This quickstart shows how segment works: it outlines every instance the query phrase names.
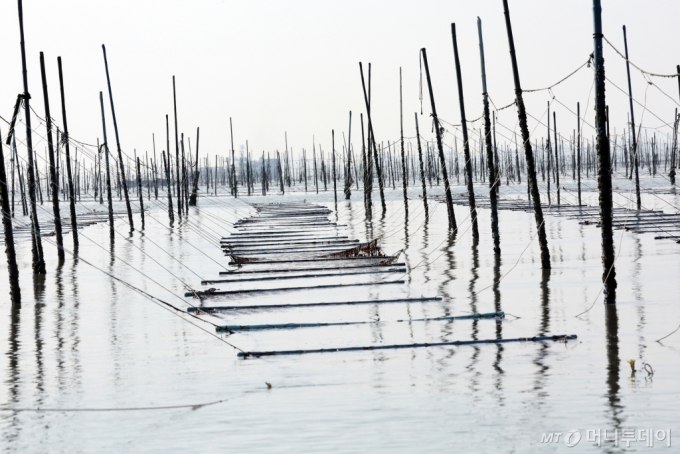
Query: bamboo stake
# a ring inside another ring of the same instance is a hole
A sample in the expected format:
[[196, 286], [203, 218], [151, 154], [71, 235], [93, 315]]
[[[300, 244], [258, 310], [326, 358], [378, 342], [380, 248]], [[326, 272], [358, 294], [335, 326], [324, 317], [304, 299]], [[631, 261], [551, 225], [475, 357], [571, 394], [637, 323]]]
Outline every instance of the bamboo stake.
[[198, 168], [199, 160], [199, 149], [200, 129], [201, 128], [197, 127], [196, 146], [196, 158], [195, 171], [193, 183], [193, 187], [191, 196], [189, 200], [189, 206], [197, 206], [198, 187], [200, 172]]
[[54, 150], [52, 132], [52, 120], [50, 110], [47, 84], [44, 59], [44, 54], [40, 51], [40, 60], [41, 72], [45, 110], [48, 145], [49, 167], [49, 177], [50, 189], [48, 196], [51, 194], [56, 238], [58, 259], [61, 264], [65, 259], [65, 254], [63, 248], [63, 239], [59, 201], [58, 186], [56, 176]]
[[[134, 231], [134, 226], [132, 212], [129, 197], [125, 172], [120, 144], [114, 105], [110, 80], [105, 46], [102, 44], [108, 88], [111, 109], [118, 154], [118, 160], [122, 182], [122, 188], [125, 199], [128, 217], [128, 221], [130, 226], [130, 232]], [[65, 129], [64, 134], [67, 134], [66, 128], [65, 115], [64, 113], [64, 125]], [[68, 142], [66, 148], [68, 154]]]
[[593, 0], [594, 30], [594, 57], [595, 71], [596, 125], [597, 137], [598, 183], [601, 226], [603, 271], [602, 278], [604, 286], [604, 299], [606, 304], [615, 304], [617, 283], [615, 278], [616, 274], [614, 264], [615, 259], [612, 228], [613, 212], [611, 169], [609, 143], [606, 130], [607, 116], [605, 98], [605, 74], [602, 44], [602, 31], [601, 8], [600, 0]]
[[426, 187], [426, 183], [423, 162], [422, 151], [417, 113], [416, 111], [414, 114], [415, 118], [416, 130], [416, 135], [418, 150], [419, 161], [420, 175], [423, 193], [422, 197], [424, 205], [424, 211], [426, 220], [429, 219], [429, 215], [427, 199]]
[[[492, 150], [490, 121], [489, 102], [486, 81], [485, 63], [481, 20], [478, 16], [477, 21], [479, 42], [482, 81], [483, 97], [485, 142], [487, 157], [487, 163], [489, 179], [489, 194], [491, 210], [491, 224], [492, 236], [494, 243], [494, 252], [496, 255], [500, 254], [500, 238], [498, 228], [497, 193], [497, 188], [500, 182], [496, 174]], [[461, 112], [463, 108], [462, 103], [462, 86], [459, 85], [461, 91], [460, 95], [461, 99]], [[456, 48], [456, 60], [458, 69], [458, 57]], [[462, 127], [466, 128], [465, 123]]]
[[455, 24], [451, 23], [451, 29], [452, 37], [458, 89], [461, 118], [461, 126], [463, 137], [463, 142], [465, 161], [465, 167], [467, 178], [467, 184], [469, 204], [471, 216], [472, 230], [472, 235], [474, 239], [479, 237], [477, 216], [474, 189], [472, 179], [472, 173], [467, 124], [464, 101], [460, 63], [458, 53]]
[[[351, 172], [351, 137], [352, 113], [350, 110], [349, 115], [349, 128], [347, 148], [347, 157], [344, 192], [346, 200], [349, 200], [351, 196], [351, 187], [352, 183]], [[306, 169], [306, 161], [305, 163], [305, 171]], [[306, 175], [305, 177], [305, 183], [306, 181]]]
[[578, 205], [581, 206], [582, 205], [581, 194], [581, 149], [582, 142], [580, 125], [581, 127], [580, 112], [580, 103], [577, 103], [577, 140], [576, 163], [577, 184], [578, 200]]
[[402, 178], [403, 190], [404, 204], [406, 216], [408, 216], [408, 208], [407, 185], [407, 181], [408, 179], [406, 171], [405, 151], [404, 146], [403, 119], [403, 107], [402, 84], [402, 71], [400, 66], [399, 76], [400, 74], [400, 133], [401, 155]]
[[560, 191], [561, 193], [559, 174], [560, 167], [559, 166], [559, 156], [557, 143], [557, 130], [556, 117], [556, 113], [557, 112], [553, 111], [553, 128], [554, 132], [555, 154], [555, 174], [556, 186], [557, 204], [559, 207], [561, 203], [560, 198]]
[[111, 243], [115, 242], [115, 236], [113, 212], [112, 201], [111, 179], [109, 161], [109, 152], [107, 135], [106, 130], [105, 115], [103, 97], [103, 93], [100, 91], [100, 102], [102, 121], [104, 143], [103, 144], [105, 155], [106, 177], [107, 196], [108, 206], [108, 212], [110, 236]]
[[166, 135], [167, 157], [164, 149], [162, 152], [163, 164], [164, 164], [166, 177], [167, 186], [168, 202], [168, 211], [170, 224], [174, 224], [174, 212], [172, 202], [172, 190], [170, 170], [170, 165], [171, 161], [169, 147], [169, 117], [170, 116], [166, 115]]
[[383, 217], [386, 212], [386, 206], [384, 194], [384, 180], [382, 170], [383, 167], [379, 158], [378, 151], [376, 144], [374, 132], [373, 130], [370, 110], [371, 102], [370, 98], [371, 76], [371, 65], [369, 62], [368, 80], [369, 78], [368, 87], [368, 91], [367, 91], [364, 77], [362, 63], [359, 63], [363, 91], [368, 120], [369, 148], [369, 154], [371, 145], [372, 147], [378, 181], [381, 200], [382, 211]]
[[523, 99], [518, 70], [508, 4], [507, 0], [503, 0], [506, 25], [509, 43], [512, 64], [517, 106], [518, 110], [519, 124], [521, 130], [522, 138], [524, 144], [528, 178], [534, 209], [535, 219], [537, 227], [539, 243], [541, 251], [541, 263], [543, 269], [551, 269], [550, 256], [544, 222], [543, 214], [540, 199], [540, 195], [536, 178], [536, 172], [533, 152], [531, 147], [529, 131], [527, 124], [526, 111]]
[[637, 134], [635, 131], [635, 124], [632, 93], [630, 73], [630, 68], [628, 55], [626, 27], [624, 24], [623, 28], [624, 44], [626, 63], [629, 97], [630, 119], [630, 126], [632, 141], [632, 152], [634, 159], [635, 181], [636, 195], [637, 209], [641, 211], [641, 199], [639, 181], [639, 162], [638, 153]]
[[22, 0], [18, 0], [18, 5], [20, 32], [20, 44], [22, 60], [22, 66], [23, 86], [24, 90], [23, 97], [25, 115], [26, 135], [26, 141], [28, 156], [28, 166], [26, 170], [28, 181], [28, 189], [30, 204], [32, 251], [32, 269], [35, 274], [46, 274], [45, 265], [39, 222], [37, 215], [35, 171], [32, 136], [30, 105], [30, 97], [28, 89], [28, 85], [23, 24], [23, 11]]
[[141, 222], [142, 230], [146, 229], [145, 228], [144, 206], [143, 201], [143, 195], [141, 178], [140, 163], [139, 157], [136, 158], [137, 179], [138, 193], [140, 205]]
[[[435, 103], [427, 58], [426, 49], [422, 47], [421, 52], [423, 63], [425, 67], [429, 93], [431, 102], [432, 115], [434, 120], [434, 125], [436, 130], [437, 146], [439, 151], [439, 155], [441, 163], [441, 169], [444, 177], [445, 189], [445, 194], [448, 216], [450, 230], [457, 230], [457, 225], [454, 212], [451, 192], [446, 171], [446, 166], [443, 149], [442, 138], [442, 129], [436, 110]], [[476, 216], [473, 220], [476, 222]]]
[[7, 259], [10, 288], [10, 300], [13, 308], [18, 309], [21, 305], [21, 293], [19, 283], [19, 274], [16, 257], [12, 223], [12, 215], [10, 211], [9, 194], [7, 183], [6, 171], [5, 170], [4, 145], [0, 142], [0, 204], [4, 234], [5, 251]]

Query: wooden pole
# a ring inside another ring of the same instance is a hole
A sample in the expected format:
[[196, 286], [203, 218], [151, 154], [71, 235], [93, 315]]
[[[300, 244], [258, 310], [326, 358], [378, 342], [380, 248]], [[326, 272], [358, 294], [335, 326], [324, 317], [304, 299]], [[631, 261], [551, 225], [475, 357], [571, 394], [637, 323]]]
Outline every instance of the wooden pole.
[[179, 148], [178, 127], [176, 100], [176, 92], [175, 77], [173, 74], [173, 98], [174, 120], [175, 149], [176, 151], [175, 155], [176, 161], [176, 182], [177, 190], [176, 194], [177, 198], [177, 210], [180, 221], [181, 221], [183, 209], [182, 184]]
[[551, 155], [550, 132], [550, 101], [547, 101], [547, 138], [546, 143], [544, 148], [546, 164], [547, 168], [547, 189], [548, 205], [551, 206]]
[[451, 29], [458, 88], [461, 123], [463, 138], [463, 143], [465, 159], [465, 167], [467, 178], [467, 185], [472, 227], [472, 234], [473, 238], [479, 238], [477, 216], [474, 189], [472, 179], [472, 173], [471, 160], [468, 135], [467, 122], [465, 112], [464, 100], [462, 82], [462, 78], [458, 53], [455, 24], [451, 23]]
[[404, 147], [403, 119], [403, 107], [402, 84], [402, 71], [400, 66], [399, 76], [400, 74], [400, 133], [401, 155], [402, 179], [403, 190], [404, 204], [406, 216], [408, 216], [408, 207], [407, 186], [407, 182], [408, 178], [406, 172], [405, 150]]
[[537, 227], [539, 243], [541, 251], [541, 264], [543, 269], [551, 269], [550, 256], [544, 222], [536, 174], [535, 164], [533, 152], [531, 146], [526, 114], [525, 106], [523, 101], [522, 90], [520, 82], [508, 4], [508, 0], [503, 0], [505, 18], [512, 64], [519, 123], [520, 128], [525, 151], [526, 164], [531, 196], [534, 208], [535, 219]]
[[425, 218], [429, 220], [429, 213], [427, 199], [426, 187], [426, 183], [423, 162], [421, 142], [420, 140], [419, 125], [418, 121], [417, 112], [414, 113], [415, 119], [416, 131], [416, 135], [418, 150], [419, 163], [421, 183], [422, 185], [423, 199]]
[[[449, 229], [453, 230], [457, 230], [457, 225], [454, 212], [451, 193], [448, 178], [446, 171], [446, 166], [443, 149], [442, 138], [442, 130], [440, 122], [437, 115], [435, 103], [427, 58], [426, 49], [422, 47], [421, 53], [426, 72], [426, 75], [431, 103], [432, 114], [436, 131], [437, 144], [441, 163], [441, 169], [444, 177], [446, 202], [449, 222]], [[473, 220], [476, 222], [476, 216]]]
[[[129, 196], [128, 192], [127, 183], [120, 144], [116, 118], [109, 73], [105, 46], [102, 44], [108, 88], [110, 102], [116, 140], [119, 166], [120, 170], [120, 176], [122, 180], [122, 187], [125, 200], [130, 228], [130, 232], [134, 231], [134, 224]], [[65, 129], [64, 134], [67, 134], [66, 129], [66, 123], [64, 118], [64, 125]], [[68, 150], [68, 143], [65, 148]]]
[[[481, 19], [478, 16], [477, 21], [479, 42], [482, 81], [483, 97], [484, 123], [488, 173], [489, 177], [489, 192], [491, 212], [491, 222], [492, 236], [494, 243], [494, 252], [496, 255], [500, 254], [500, 238], [498, 228], [497, 193], [497, 188], [500, 184], [498, 175], [496, 173], [494, 163], [494, 157], [492, 149], [491, 132], [489, 101], [486, 82], [484, 51]], [[463, 110], [462, 87], [459, 82], [461, 102], [461, 113]], [[457, 70], [459, 67], [457, 50], [455, 46], [456, 52], [456, 56]], [[466, 123], [462, 125], [466, 130]]]
[[112, 198], [111, 179], [109, 161], [109, 152], [107, 134], [106, 132], [105, 115], [103, 97], [103, 93], [100, 91], [100, 102], [102, 121], [104, 143], [103, 144], [105, 155], [106, 177], [107, 198], [108, 204], [108, 213], [110, 232], [110, 239], [112, 243], [115, 241], [114, 220], [113, 215]]
[[231, 160], [232, 188], [232, 194], [235, 198], [238, 197], [238, 192], [236, 179], [235, 162], [235, 153], [233, 143], [233, 131], [232, 120], [230, 116], [230, 123], [231, 145], [231, 154], [232, 158]]
[[197, 206], [197, 199], [198, 185], [200, 173], [198, 165], [199, 165], [199, 149], [200, 129], [201, 128], [197, 127], [196, 146], [196, 156], [195, 171], [192, 192], [191, 196], [189, 200], [189, 206]]
[[[352, 114], [351, 110], [349, 113], [349, 130], [348, 134], [347, 155], [347, 164], [345, 178], [345, 187], [344, 189], [345, 199], [349, 200], [351, 196], [351, 187], [352, 183], [351, 172], [351, 128], [352, 122], [351, 120]], [[305, 172], [306, 170], [306, 161], [305, 163]], [[306, 182], [306, 175], [305, 180]]]
[[628, 57], [626, 26], [624, 24], [623, 28], [624, 44], [626, 63], [629, 97], [630, 119], [630, 127], [632, 139], [632, 152], [634, 159], [635, 180], [636, 194], [637, 209], [641, 210], [641, 200], [639, 180], [639, 164], [637, 140], [637, 134], [635, 130], [635, 125], [632, 93], [630, 73], [630, 67]]
[[577, 139], [576, 162], [577, 183], [578, 203], [579, 207], [582, 205], [581, 194], [581, 146], [582, 142], [580, 124], [581, 126], [580, 115], [580, 103], [577, 103]]
[[141, 177], [140, 162], [139, 157], [136, 157], [137, 181], [139, 201], [140, 201], [140, 209], [142, 229], [143, 231], [145, 228], [145, 221], [144, 212], [143, 195]]
[[166, 141], [167, 155], [163, 152], [163, 158], [165, 169], [167, 183], [168, 199], [169, 218], [171, 225], [174, 221], [174, 213], [172, 201], [172, 190], [170, 169], [171, 161], [169, 147], [169, 117], [170, 116], [166, 115]]
[[601, 0], [593, 0], [594, 32], [595, 98], [596, 145], [598, 162], [598, 183], [601, 227], [603, 272], [602, 279], [604, 286], [604, 299], [606, 304], [615, 304], [617, 283], [616, 278], [612, 220], [613, 222], [613, 211], [611, 169], [609, 143], [606, 127], [607, 118], [605, 96], [605, 75], [602, 38]]
[[20, 43], [22, 62], [22, 71], [24, 94], [23, 92], [25, 114], [26, 134], [26, 141], [28, 156], [28, 166], [26, 170], [28, 178], [28, 188], [30, 203], [31, 227], [32, 251], [32, 269], [35, 274], [46, 274], [44, 257], [39, 224], [37, 215], [36, 194], [36, 187], [34, 165], [30, 104], [30, 95], [28, 89], [28, 85], [26, 59], [24, 38], [23, 21], [23, 11], [22, 0], [18, 0], [18, 7], [20, 31]]
[[370, 99], [370, 82], [371, 66], [369, 63], [369, 76], [368, 91], [367, 91], [364, 77], [362, 63], [359, 63], [363, 91], [368, 120], [369, 146], [369, 154], [371, 145], [373, 150], [377, 176], [378, 178], [379, 189], [381, 200], [382, 211], [383, 215], [386, 213], [386, 206], [384, 194], [384, 183], [382, 171], [382, 166], [378, 154], [372, 123], [370, 109], [371, 102]]
[[556, 189], [557, 201], [557, 205], [560, 206], [560, 190], [561, 192], [559, 174], [560, 169], [559, 164], [559, 156], [557, 143], [557, 132], [556, 117], [556, 113], [557, 112], [553, 111], [553, 127], [554, 133], [555, 163], [554, 161], [555, 169]]
[[336, 209], [337, 211], [337, 184], [336, 169], [336, 165], [334, 141], [334, 130], [332, 130], [332, 171], [333, 179], [334, 197]]
[[21, 305], [21, 293], [19, 283], [19, 273], [16, 258], [16, 254], [13, 234], [12, 219], [5, 167], [5, 161], [3, 149], [4, 145], [0, 142], [0, 205], [4, 234], [4, 240], [9, 274], [10, 290], [10, 300], [13, 308], [19, 308]]
[[46, 124], [48, 144], [49, 170], [49, 176], [50, 190], [48, 194], [51, 194], [57, 247], [58, 258], [59, 262], [65, 261], [65, 253], [63, 249], [63, 237], [59, 204], [58, 184], [56, 177], [55, 161], [52, 130], [52, 120], [50, 110], [44, 59], [44, 53], [40, 52], [41, 78], [42, 76], [44, 104], [45, 108]]

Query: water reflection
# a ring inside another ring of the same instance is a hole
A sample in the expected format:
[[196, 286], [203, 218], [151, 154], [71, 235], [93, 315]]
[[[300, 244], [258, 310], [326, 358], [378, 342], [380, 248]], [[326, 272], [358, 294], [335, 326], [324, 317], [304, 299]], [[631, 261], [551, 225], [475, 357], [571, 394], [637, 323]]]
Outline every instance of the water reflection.
[[44, 297], [45, 293], [45, 288], [46, 274], [33, 274], [34, 297], [35, 301], [34, 308], [34, 330], [35, 350], [36, 372], [35, 382], [37, 394], [37, 406], [43, 405], [44, 400], [45, 386], [44, 379], [44, 367], [43, 348], [44, 342], [42, 334], [43, 309], [45, 305]]
[[[499, 401], [499, 405], [504, 405], [503, 384], [503, 376], [505, 372], [501, 366], [504, 350], [503, 344], [496, 344], [496, 354], [494, 360], [493, 367], [495, 372], [494, 377], [494, 387], [498, 392], [497, 396]], [[494, 298], [494, 309], [496, 312], [501, 311], [501, 303], [500, 282], [501, 276], [500, 274], [501, 258], [500, 254], [494, 254], [493, 278], [494, 282], [492, 287]], [[502, 339], [502, 320], [496, 320], [496, 326], [495, 331], [496, 339]]]
[[623, 408], [619, 394], [620, 388], [619, 380], [620, 376], [619, 342], [618, 335], [618, 318], [616, 305], [608, 303], [605, 308], [606, 338], [607, 360], [607, 398], [609, 406], [609, 417], [612, 423], [612, 429], [619, 430], [622, 422], [622, 418]]
[[[479, 252], [478, 247], [479, 241], [479, 237], [472, 237], [472, 265], [470, 282], [468, 288], [470, 295], [470, 311], [473, 313], [478, 313], [477, 300], [477, 296], [475, 288], [479, 275], [478, 271], [479, 267]], [[472, 346], [473, 351], [469, 365], [465, 368], [472, 374], [469, 385], [469, 389], [474, 392], [478, 389], [481, 373], [476, 368], [481, 350], [477, 344]], [[479, 331], [479, 319], [472, 320], [471, 339], [477, 340]], [[475, 400], [480, 399], [480, 397], [475, 397]]]
[[[547, 374], [550, 368], [545, 362], [550, 346], [546, 341], [539, 344], [537, 355], [533, 363], [537, 366], [537, 370], [533, 389], [537, 392], [537, 396], [541, 399], [537, 402], [540, 406], [544, 403], [543, 399], [548, 396], [542, 390], [546, 387], [546, 383]], [[541, 313], [538, 332], [540, 336], [544, 335], [550, 330], [550, 291], [549, 284], [551, 273], [550, 269], [541, 269], [541, 281], [540, 285], [541, 291]]]
[[55, 349], [57, 369], [57, 380], [60, 391], [64, 389], [65, 385], [64, 373], [66, 372], [64, 365], [65, 364], [64, 355], [64, 349], [65, 339], [63, 334], [64, 312], [64, 308], [65, 300], [64, 295], [63, 272], [63, 263], [57, 267], [55, 278], [56, 296], [57, 304], [55, 311], [55, 332], [54, 336], [56, 340], [56, 351]]
[[79, 358], [79, 345], [80, 341], [79, 336], [79, 319], [80, 315], [79, 304], [79, 294], [78, 271], [77, 267], [79, 263], [78, 257], [74, 255], [71, 270], [71, 279], [73, 303], [73, 307], [70, 312], [71, 321], [70, 326], [71, 349], [73, 362], [72, 366], [73, 378], [72, 383], [79, 383], [81, 374], [81, 368]]
[[403, 248], [406, 266], [408, 274], [407, 275], [407, 284], [410, 285], [412, 281], [410, 262], [408, 255], [409, 251], [410, 241], [409, 231], [408, 230], [409, 226], [409, 222], [408, 211], [406, 211], [404, 219], [404, 241]]
[[[456, 240], [456, 235], [455, 231], [447, 230], [447, 239], [443, 250], [447, 264], [447, 268], [444, 274], [445, 278], [440, 284], [438, 293], [443, 297], [443, 302], [441, 306], [443, 310], [443, 316], [452, 316], [452, 307], [453, 297], [449, 291], [449, 285], [455, 278], [454, 271], [456, 267], [454, 248]], [[442, 336], [443, 340], [450, 340], [449, 336], [453, 333], [454, 322], [451, 320], [444, 322], [442, 328]], [[429, 267], [429, 259], [428, 261], [428, 269]]]
[[[7, 355], [9, 362], [8, 372], [9, 372], [6, 382], [8, 390], [9, 399], [8, 400], [11, 407], [16, 407], [20, 400], [20, 379], [19, 360], [21, 343], [20, 342], [20, 308], [12, 305], [10, 311], [9, 348]], [[9, 445], [16, 442], [20, 433], [20, 428], [19, 413], [13, 412], [4, 420], [9, 422], [7, 425], [7, 431], [3, 437]]]

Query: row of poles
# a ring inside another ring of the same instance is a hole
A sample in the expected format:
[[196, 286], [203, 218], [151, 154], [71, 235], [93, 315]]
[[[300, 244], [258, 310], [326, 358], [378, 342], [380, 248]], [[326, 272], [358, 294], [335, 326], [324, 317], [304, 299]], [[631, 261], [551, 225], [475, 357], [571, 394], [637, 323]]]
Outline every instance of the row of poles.
[[[498, 191], [503, 175], [521, 183], [521, 173], [525, 171], [528, 195], [533, 204], [543, 269], [551, 268], [537, 176], [539, 170], [548, 183], [547, 194], [551, 198], [551, 175], [556, 187], [557, 200], [560, 204], [560, 172], [564, 178], [571, 163], [572, 178], [578, 181], [578, 204], [581, 205], [581, 170], [585, 167], [587, 177], [596, 165], [600, 198], [605, 294], [606, 303], [614, 303], [616, 285], [611, 238], [611, 160], [608, 110], [604, 100], [604, 61], [602, 57], [601, 10], [599, 2], [594, 0], [595, 28], [593, 62], [595, 68], [596, 110], [593, 146], [587, 141], [583, 163], [580, 105], [577, 105], [578, 126], [571, 140], [571, 160], [566, 159], [564, 137], [558, 138], [555, 111], [552, 116], [553, 136], [551, 141], [550, 102], [548, 106], [548, 136], [541, 146], [531, 144], [512, 32], [508, 3], [503, 2], [511, 59], [523, 155], [520, 160], [516, 138], [514, 155], [507, 145], [499, 151], [496, 141], [496, 115], [492, 116], [486, 82], [482, 23], [477, 19], [482, 83], [483, 131], [479, 130], [478, 152], [472, 153], [465, 106], [455, 23], [451, 28], [461, 119], [463, 178], [468, 194], [473, 237], [479, 237], [473, 182], [488, 179], [494, 252], [500, 255], [500, 237], [498, 229]], [[220, 160], [216, 154], [214, 172], [206, 156], [203, 170], [199, 168], [199, 128], [196, 132], [196, 154], [184, 152], [184, 134], [178, 133], [175, 80], [173, 76], [173, 94], [175, 157], [171, 157], [169, 118], [166, 114], [166, 149], [161, 152], [161, 170], [154, 155], [151, 164], [142, 165], [135, 153], [131, 176], [127, 179], [119, 137], [105, 47], [102, 45], [117, 151], [115, 165], [118, 196], [124, 198], [130, 231], [135, 230], [128, 186], [136, 186], [144, 229], [143, 180], [150, 200], [151, 176], [157, 199], [159, 186], [167, 193], [169, 222], [189, 215], [188, 206], [196, 205], [199, 184], [205, 184], [208, 194], [211, 182], [216, 195], [218, 184], [228, 185], [231, 195], [238, 198], [240, 183], [249, 195], [255, 195], [255, 182], [261, 183], [263, 195], [278, 185], [281, 194], [297, 182], [308, 188], [308, 157], [305, 149], [298, 156], [297, 173], [294, 155], [287, 142], [283, 155], [277, 151], [273, 167], [269, 155], [254, 159], [246, 141], [245, 160], [241, 151], [237, 174], [232, 122], [230, 118], [231, 156]], [[352, 112], [349, 116], [348, 138], [340, 155], [336, 157], [335, 130], [331, 132], [332, 155], [325, 158], [319, 146], [320, 158], [317, 165], [316, 143], [312, 148], [313, 180], [318, 193], [320, 177], [326, 191], [331, 181], [337, 204], [338, 180], [344, 179], [343, 193], [348, 200], [354, 184], [358, 191], [362, 174], [366, 215], [370, 220], [373, 210], [373, 182], [377, 178], [382, 214], [386, 213], [385, 186], [401, 181], [406, 213], [408, 209], [407, 186], [410, 178], [415, 186], [417, 169], [422, 187], [425, 216], [428, 216], [426, 175], [431, 187], [433, 178], [443, 182], [449, 229], [457, 230], [447, 166], [461, 183], [456, 135], [455, 152], [443, 150], [445, 129], [437, 114], [426, 49], [421, 49], [420, 54], [426, 75], [436, 141], [422, 144], [417, 112], [415, 117], [417, 160], [411, 142], [405, 143], [400, 71], [400, 138], [398, 143], [379, 146], [375, 136], [371, 114], [371, 64], [365, 77], [363, 65], [359, 63], [366, 117], [361, 113], [361, 156], [354, 156], [352, 144]], [[30, 214], [33, 272], [40, 274], [46, 273], [37, 215], [36, 192], [42, 195], [33, 146], [23, 27], [22, 0], [18, 0], [24, 92], [18, 96], [7, 140], [12, 146], [12, 164], [16, 159], [24, 213]], [[47, 135], [48, 173], [46, 193], [51, 195], [59, 260], [64, 260], [63, 238], [59, 205], [59, 191], [67, 192], [74, 249], [77, 254], [78, 240], [75, 203], [80, 192], [80, 167], [75, 156], [75, 171], [70, 153], [61, 57], [58, 61], [63, 127], [61, 142], [57, 128], [57, 152], [63, 144], [66, 181], [59, 184], [59, 156], [55, 157], [43, 53], [40, 57]], [[14, 164], [12, 168], [12, 204], [10, 208], [3, 152], [0, 146], [0, 191], [13, 304], [21, 304], [11, 220], [14, 210]], [[96, 155], [92, 185], [103, 204], [104, 185], [108, 203], [111, 240], [114, 236], [110, 161], [103, 96], [100, 91], [103, 140]], [[621, 151], [628, 179], [635, 175], [637, 202], [640, 210], [639, 168], [640, 164], [628, 67], [630, 109], [629, 135], [624, 130]], [[25, 113], [27, 163], [22, 176], [14, 137], [14, 128], [21, 105]], [[678, 116], [676, 111], [671, 149], [666, 148], [664, 167], [671, 166], [669, 175], [674, 185], [676, 164]], [[655, 173], [659, 162], [658, 145], [654, 137], [645, 155], [650, 174]], [[398, 150], [401, 156], [400, 169], [396, 157]], [[104, 160], [105, 178], [102, 174], [102, 154]]]

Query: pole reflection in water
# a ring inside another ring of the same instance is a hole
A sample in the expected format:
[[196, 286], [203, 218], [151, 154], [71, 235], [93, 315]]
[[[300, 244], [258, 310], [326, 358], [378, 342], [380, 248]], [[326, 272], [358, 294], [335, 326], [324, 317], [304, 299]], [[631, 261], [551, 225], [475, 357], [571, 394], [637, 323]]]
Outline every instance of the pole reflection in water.
[[[478, 313], [477, 303], [476, 284], [479, 277], [479, 252], [478, 248], [479, 242], [479, 237], [472, 237], [472, 263], [470, 283], [468, 287], [470, 294], [470, 311], [473, 313]], [[474, 345], [470, 363], [466, 368], [472, 375], [469, 386], [469, 389], [474, 392], [478, 390], [481, 373], [476, 368], [481, 350], [478, 345]], [[479, 320], [472, 320], [471, 339], [477, 340], [479, 331]], [[475, 396], [475, 400], [481, 399], [481, 396]]]
[[[9, 344], [9, 350], [7, 354], [9, 364], [6, 384], [8, 388], [9, 402], [12, 407], [17, 407], [21, 399], [20, 393], [21, 375], [19, 367], [19, 360], [21, 347], [20, 336], [20, 307], [12, 305], [10, 311]], [[4, 415], [5, 421], [9, 420], [9, 424], [7, 424], [3, 436], [8, 446], [14, 445], [18, 441], [21, 430], [21, 422], [18, 412], [12, 412], [8, 415]]]
[[71, 339], [72, 365], [71, 370], [73, 374], [72, 384], [80, 383], [81, 375], [81, 370], [79, 354], [79, 346], [80, 342], [79, 333], [79, 321], [80, 313], [79, 302], [78, 265], [79, 263], [78, 256], [74, 254], [71, 270], [72, 297], [73, 305], [71, 312], [70, 335]]
[[64, 263], [59, 263], [55, 276], [55, 281], [57, 305], [55, 311], [55, 331], [54, 338], [56, 339], [55, 352], [56, 356], [57, 374], [58, 387], [61, 393], [65, 390], [66, 386], [65, 374], [66, 372], [64, 354], [65, 337], [63, 331], [65, 304], [63, 274]]
[[[537, 392], [538, 401], [537, 402], [538, 406], [542, 406], [545, 403], [544, 400], [547, 396], [542, 391], [546, 386], [547, 373], [550, 368], [544, 361], [548, 354], [550, 347], [549, 343], [544, 342], [539, 344], [537, 355], [533, 363], [537, 366], [537, 370], [533, 389]], [[541, 291], [541, 314], [538, 332], [541, 336], [549, 332], [550, 328], [550, 291], [549, 284], [551, 273], [551, 269], [540, 269], [541, 281], [540, 285]]]
[[44, 342], [42, 330], [43, 314], [43, 309], [45, 305], [44, 299], [45, 289], [46, 274], [33, 274], [34, 297], [35, 301], [34, 306], [34, 328], [35, 350], [35, 359], [36, 363], [35, 380], [37, 398], [36, 401], [37, 406], [41, 406], [44, 402], [45, 393], [44, 372], [44, 363], [43, 350]]
[[[449, 290], [449, 286], [455, 278], [454, 269], [455, 271], [455, 259], [454, 248], [456, 241], [456, 230], [450, 230], [446, 232], [447, 238], [444, 248], [444, 253], [447, 263], [447, 268], [444, 274], [445, 278], [440, 284], [438, 292], [443, 298], [441, 305], [443, 311], [441, 316], [451, 316], [452, 312], [451, 308], [455, 299]], [[443, 323], [442, 330], [442, 337], [443, 341], [451, 340], [450, 336], [453, 332], [454, 323], [452, 319]], [[427, 258], [429, 272], [429, 266], [433, 256]]]
[[[504, 371], [501, 366], [504, 349], [503, 344], [496, 344], [496, 353], [493, 365], [494, 371], [495, 371], [494, 382], [495, 389], [498, 391], [497, 396], [499, 401], [499, 405], [503, 405], [504, 399], [503, 392], [503, 379]], [[501, 274], [500, 276], [501, 254], [494, 254], [494, 261], [493, 276], [494, 282], [493, 286], [494, 304], [494, 309], [497, 313], [502, 310], [501, 301], [500, 284]], [[496, 320], [496, 327], [495, 329], [496, 339], [502, 339], [502, 320]]]
[[607, 357], [607, 398], [609, 406], [609, 417], [612, 421], [613, 429], [619, 431], [621, 425], [623, 408], [619, 394], [620, 388], [619, 380], [620, 376], [619, 342], [618, 333], [618, 321], [617, 308], [615, 304], [605, 304], [606, 341]]

